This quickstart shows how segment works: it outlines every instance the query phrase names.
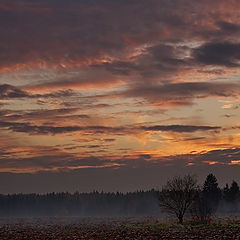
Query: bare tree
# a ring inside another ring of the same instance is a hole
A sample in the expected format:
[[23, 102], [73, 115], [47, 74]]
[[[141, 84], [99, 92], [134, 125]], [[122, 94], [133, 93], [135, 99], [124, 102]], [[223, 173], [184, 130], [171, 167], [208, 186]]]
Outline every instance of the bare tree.
[[159, 206], [164, 210], [172, 214], [175, 214], [178, 219], [179, 223], [182, 224], [183, 222], [183, 218], [186, 212], [189, 208], [193, 202], [196, 196], [197, 192], [197, 181], [195, 176], [193, 175], [186, 175], [182, 177], [181, 176], [177, 176], [170, 180], [168, 180], [167, 184], [163, 187], [161, 193], [160, 191], [158, 199], [159, 201]]

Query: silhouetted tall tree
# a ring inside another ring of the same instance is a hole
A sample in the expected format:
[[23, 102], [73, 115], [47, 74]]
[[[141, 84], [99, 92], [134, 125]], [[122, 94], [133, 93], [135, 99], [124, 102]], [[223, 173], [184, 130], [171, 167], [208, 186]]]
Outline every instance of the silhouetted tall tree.
[[206, 210], [207, 214], [211, 214], [215, 213], [218, 207], [220, 199], [221, 199], [221, 191], [219, 187], [218, 186], [217, 178], [212, 174], [209, 174], [206, 178], [206, 179], [203, 186], [202, 196], [204, 201], [206, 205]]
[[229, 186], [227, 183], [223, 189], [223, 198], [225, 201], [229, 201], [230, 200], [229, 197], [229, 189], [230, 191]]
[[227, 183], [226, 186], [223, 191], [224, 197], [224, 198], [229, 206], [230, 206], [230, 211], [233, 212], [238, 211], [238, 204], [240, 196], [240, 190], [237, 182], [235, 181], [233, 181], [230, 188], [229, 188]]
[[229, 197], [230, 201], [234, 201], [238, 200], [239, 196], [239, 192], [240, 192], [238, 184], [236, 181], [233, 181], [229, 190]]

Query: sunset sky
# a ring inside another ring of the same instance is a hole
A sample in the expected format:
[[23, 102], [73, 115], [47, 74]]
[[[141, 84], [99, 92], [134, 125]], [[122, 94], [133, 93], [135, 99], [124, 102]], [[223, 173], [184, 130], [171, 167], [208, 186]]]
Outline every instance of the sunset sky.
[[0, 182], [0, 193], [63, 191], [90, 191], [94, 190], [115, 191], [126, 191], [156, 187], [162, 184], [168, 178], [176, 174], [190, 173], [197, 174], [202, 181], [208, 173], [213, 172], [222, 183], [233, 180], [240, 181], [240, 17], [240, 4], [238, 0], [96, 0], [0, 0]]

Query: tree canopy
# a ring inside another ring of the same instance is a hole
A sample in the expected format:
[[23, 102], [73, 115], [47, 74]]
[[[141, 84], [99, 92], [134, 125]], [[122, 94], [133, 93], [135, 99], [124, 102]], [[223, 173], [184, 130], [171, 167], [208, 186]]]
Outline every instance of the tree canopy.
[[183, 222], [183, 218], [186, 212], [189, 208], [193, 202], [196, 196], [197, 192], [197, 180], [195, 176], [191, 175], [186, 175], [182, 177], [181, 176], [177, 176], [168, 181], [166, 185], [162, 188], [162, 190], [159, 195], [159, 204], [162, 209], [170, 213], [175, 214], [178, 219], [179, 223], [182, 224]]

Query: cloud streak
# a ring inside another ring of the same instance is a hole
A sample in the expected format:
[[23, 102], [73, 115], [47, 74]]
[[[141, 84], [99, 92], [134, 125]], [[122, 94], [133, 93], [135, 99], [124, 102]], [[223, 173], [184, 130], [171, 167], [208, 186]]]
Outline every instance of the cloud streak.
[[181, 125], [161, 125], [149, 126], [133, 127], [135, 126], [129, 127], [119, 127], [97, 126], [53, 126], [41, 125], [43, 126], [32, 125], [28, 123], [10, 122], [0, 122], [0, 127], [5, 128], [14, 132], [21, 132], [31, 134], [61, 134], [71, 132], [84, 131], [99, 134], [113, 133], [122, 135], [123, 134], [132, 133], [140, 131], [149, 131], [176, 132], [180, 133], [183, 132], [210, 131], [219, 131], [222, 127], [214, 126], [203, 126]]
[[240, 87], [239, 83], [229, 83], [213, 82], [215, 83], [209, 82], [184, 82], [182, 83], [170, 83], [158, 85], [154, 85], [137, 87], [127, 90], [124, 94], [124, 96], [131, 97], [140, 97], [144, 98], [153, 104], [160, 105], [174, 105], [189, 105], [193, 104], [193, 99], [198, 99], [210, 97], [238, 97], [240, 92]]
[[182, 132], [187, 132], [204, 131], [211, 131], [211, 130], [215, 131], [219, 131], [221, 128], [222, 127], [212, 126], [201, 126], [181, 125], [170, 125], [166, 126], [156, 125], [157, 126], [143, 127], [142, 128], [143, 130], [150, 131], [164, 131], [177, 132], [181, 133]]
[[18, 87], [7, 84], [4, 84], [0, 85], [0, 100], [3, 99], [12, 99], [35, 98], [50, 98], [67, 97], [71, 96], [74, 94], [72, 90], [63, 90], [49, 93], [41, 94], [32, 94], [25, 91]]

